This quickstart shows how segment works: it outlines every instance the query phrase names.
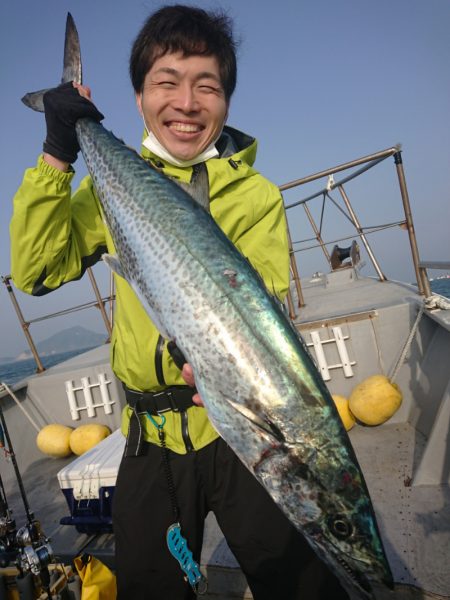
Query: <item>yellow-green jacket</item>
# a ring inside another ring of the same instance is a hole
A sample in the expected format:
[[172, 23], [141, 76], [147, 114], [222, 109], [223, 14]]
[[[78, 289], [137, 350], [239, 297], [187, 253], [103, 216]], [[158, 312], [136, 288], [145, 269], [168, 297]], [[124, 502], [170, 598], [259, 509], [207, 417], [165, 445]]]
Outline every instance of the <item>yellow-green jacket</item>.
[[[23, 181], [14, 198], [14, 210], [10, 228], [12, 261], [11, 270], [14, 284], [26, 293], [42, 295], [82, 276], [86, 268], [98, 261], [104, 252], [115, 253], [111, 237], [103, 221], [100, 206], [90, 177], [84, 178], [77, 190], [72, 196], [70, 185], [74, 172], [62, 172], [48, 165], [40, 156], [36, 167], [26, 170]], [[210, 191], [210, 211], [216, 222], [262, 276], [269, 288], [282, 300], [286, 294], [289, 281], [289, 257], [284, 209], [279, 189], [260, 175], [252, 166], [256, 156], [256, 140], [227, 126], [218, 145], [221, 149], [220, 157], [207, 160], [207, 167]], [[163, 388], [161, 374], [166, 385], [180, 385], [185, 384], [164, 345], [158, 380], [155, 360], [159, 334], [131, 288], [123, 278], [116, 277], [116, 310], [111, 345], [111, 364], [116, 376], [130, 388], [141, 391], [155, 391]], [[187, 410], [188, 431], [182, 428], [180, 413], [165, 413], [167, 446], [178, 453], [186, 453], [186, 432], [194, 449], [200, 449], [218, 437], [208, 419], [204, 408], [192, 407]], [[165, 163], [142, 147], [142, 156], [170, 176], [184, 182], [190, 182], [193, 167], [181, 168]], [[157, 429], [142, 416], [146, 439], [158, 444]], [[125, 435], [128, 429], [129, 409], [125, 408], [121, 427]]]

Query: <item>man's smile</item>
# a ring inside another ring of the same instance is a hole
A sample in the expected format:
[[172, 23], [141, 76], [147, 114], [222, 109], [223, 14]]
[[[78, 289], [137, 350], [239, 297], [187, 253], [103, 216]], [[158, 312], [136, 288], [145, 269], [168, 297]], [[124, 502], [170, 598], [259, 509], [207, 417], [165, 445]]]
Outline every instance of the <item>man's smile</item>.
[[169, 129], [179, 132], [188, 133], [196, 133], [201, 131], [204, 127], [198, 124], [181, 122], [177, 122], [173, 121], [166, 124]]

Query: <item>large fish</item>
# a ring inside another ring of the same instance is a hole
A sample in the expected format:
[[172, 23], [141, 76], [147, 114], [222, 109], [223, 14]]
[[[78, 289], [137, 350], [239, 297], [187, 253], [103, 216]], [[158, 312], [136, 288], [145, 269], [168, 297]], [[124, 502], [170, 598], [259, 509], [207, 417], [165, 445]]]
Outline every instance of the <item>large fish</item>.
[[[330, 566], [350, 592], [368, 598], [372, 598], [371, 581], [391, 586], [392, 580], [368, 491], [354, 452], [331, 397], [305, 346], [280, 305], [268, 292], [260, 277], [219, 228], [210, 215], [183, 189], [154, 169], [101, 125], [89, 119], [79, 119], [76, 128], [81, 150], [98, 194], [118, 255], [105, 258], [115, 271], [126, 279], [136, 292], [163, 336], [176, 342], [193, 368], [196, 383], [212, 423], [291, 521], [304, 535], [318, 555]], [[76, 60], [78, 39], [73, 22], [69, 16], [66, 32], [66, 48], [71, 48], [73, 67], [69, 68], [66, 60], [64, 81], [82, 71]], [[40, 93], [25, 96], [24, 102], [36, 109], [42, 109]]]

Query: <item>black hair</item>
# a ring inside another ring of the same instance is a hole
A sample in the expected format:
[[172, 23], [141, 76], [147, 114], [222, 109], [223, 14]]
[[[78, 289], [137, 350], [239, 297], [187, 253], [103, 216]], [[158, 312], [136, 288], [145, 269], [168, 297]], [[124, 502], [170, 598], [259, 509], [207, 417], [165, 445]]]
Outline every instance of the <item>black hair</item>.
[[129, 70], [133, 88], [137, 93], [141, 92], [146, 75], [151, 68], [155, 60], [167, 53], [180, 52], [185, 56], [199, 55], [212, 56], [217, 58], [221, 80], [227, 102], [230, 98], [236, 86], [237, 75], [236, 56], [236, 43], [233, 38], [231, 19], [224, 12], [208, 12], [197, 7], [181, 5], [164, 6], [151, 15], [144, 24], [137, 36], [133, 44], [130, 57]]

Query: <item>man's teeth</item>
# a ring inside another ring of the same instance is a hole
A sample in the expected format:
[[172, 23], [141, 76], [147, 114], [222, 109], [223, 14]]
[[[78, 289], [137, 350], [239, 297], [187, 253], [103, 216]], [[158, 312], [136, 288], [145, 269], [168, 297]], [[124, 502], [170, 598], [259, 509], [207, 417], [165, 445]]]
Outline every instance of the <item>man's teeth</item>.
[[184, 132], [192, 132], [192, 133], [200, 131], [200, 127], [199, 126], [194, 124], [178, 123], [173, 123], [169, 126], [173, 129], [177, 131]]

